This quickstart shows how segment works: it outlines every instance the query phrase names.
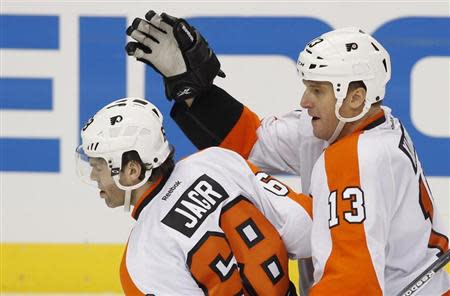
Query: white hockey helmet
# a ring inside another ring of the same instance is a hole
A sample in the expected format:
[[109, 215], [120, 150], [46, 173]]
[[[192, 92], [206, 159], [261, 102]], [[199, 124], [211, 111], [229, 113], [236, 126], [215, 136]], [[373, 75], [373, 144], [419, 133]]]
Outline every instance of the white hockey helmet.
[[[363, 117], [367, 112], [372, 104], [382, 100], [385, 94], [385, 87], [391, 76], [391, 71], [390, 56], [383, 46], [371, 36], [365, 33], [360, 29], [352, 27], [348, 27], [328, 32], [313, 40], [307, 44], [304, 50], [300, 53], [297, 64], [297, 68], [302, 80], [327, 81], [332, 84], [335, 96], [337, 98], [336, 109], [336, 115], [340, 121], [349, 122], [357, 120]], [[357, 116], [350, 118], [344, 118], [338, 113], [343, 101], [346, 96], [349, 84], [354, 81], [363, 81], [367, 89], [365, 105], [363, 111]]]
[[[90, 119], [82, 129], [81, 134], [81, 144], [77, 149], [77, 173], [84, 180], [89, 182], [90, 168], [84, 169], [89, 158], [103, 158], [106, 162], [111, 170], [111, 174], [117, 186], [129, 194], [133, 190], [143, 185], [151, 175], [153, 169], [160, 166], [167, 158], [171, 152], [171, 149], [168, 142], [162, 125], [163, 117], [160, 111], [152, 104], [144, 99], [136, 98], [124, 98], [115, 101], [102, 108]], [[122, 163], [122, 157], [124, 153], [133, 150], [137, 152], [142, 161], [145, 165], [145, 178], [138, 184], [131, 186], [125, 186], [120, 183], [120, 174]], [[130, 202], [126, 200], [125, 203]]]

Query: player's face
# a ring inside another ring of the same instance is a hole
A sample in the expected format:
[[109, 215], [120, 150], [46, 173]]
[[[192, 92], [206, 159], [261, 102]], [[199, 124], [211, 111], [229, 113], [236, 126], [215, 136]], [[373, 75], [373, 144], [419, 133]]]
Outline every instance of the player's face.
[[324, 82], [304, 80], [302, 81], [306, 87], [301, 100], [301, 106], [308, 110], [308, 114], [312, 117], [313, 134], [317, 137], [324, 140], [328, 140], [332, 135], [338, 123], [338, 120], [335, 114], [335, 107], [336, 101], [331, 82]]
[[101, 158], [90, 158], [89, 162], [92, 168], [90, 177], [93, 181], [97, 182], [97, 185], [100, 190], [100, 197], [104, 199], [108, 207], [113, 208], [124, 205], [124, 191], [118, 188], [113, 179], [111, 175], [111, 172], [105, 160]]

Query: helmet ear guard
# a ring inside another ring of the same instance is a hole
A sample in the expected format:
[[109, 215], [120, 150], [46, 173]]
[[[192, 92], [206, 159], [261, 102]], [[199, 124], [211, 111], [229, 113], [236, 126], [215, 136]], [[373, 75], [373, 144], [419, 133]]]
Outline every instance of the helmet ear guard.
[[[125, 210], [129, 210], [130, 196], [131, 191], [140, 187], [150, 178], [154, 168], [158, 167], [167, 159], [171, 152], [171, 149], [168, 142], [162, 125], [163, 117], [160, 111], [152, 104], [144, 99], [136, 98], [124, 98], [113, 102], [104, 107], [95, 114], [82, 129], [81, 134], [82, 143], [77, 150], [78, 160], [89, 161], [89, 158], [101, 158], [105, 160], [111, 172], [111, 176], [116, 184], [120, 189], [125, 190]], [[122, 169], [122, 160], [124, 153], [132, 150], [136, 151], [145, 166], [145, 176], [143, 180], [132, 186], [127, 186], [120, 183], [120, 172]], [[78, 168], [76, 172], [82, 172]]]
[[[332, 84], [334, 93], [337, 100], [335, 112], [340, 121], [349, 122], [357, 120], [363, 117], [368, 111], [371, 105], [382, 100], [385, 94], [385, 85], [389, 81], [391, 74], [390, 57], [386, 50], [371, 36], [356, 28], [343, 28], [326, 33], [308, 43], [305, 48], [300, 54], [297, 64], [297, 68], [302, 79], [316, 81], [327, 81]], [[339, 113], [340, 106], [347, 95], [349, 84], [354, 81], [363, 81], [366, 87], [366, 98], [365, 105], [362, 112], [357, 116], [350, 118], [344, 118]]]

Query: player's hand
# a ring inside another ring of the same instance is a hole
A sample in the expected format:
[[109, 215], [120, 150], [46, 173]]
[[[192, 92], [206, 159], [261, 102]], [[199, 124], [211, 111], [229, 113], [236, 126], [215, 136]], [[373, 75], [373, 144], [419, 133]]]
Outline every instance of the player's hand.
[[206, 41], [197, 30], [188, 24], [185, 20], [173, 17], [163, 12], [160, 16], [151, 10], [145, 16], [145, 20], [139, 18], [135, 18], [132, 24], [127, 30], [127, 34], [136, 41], [128, 42], [126, 46], [127, 54], [151, 66], [164, 77], [165, 89], [167, 98], [182, 101], [188, 98], [196, 97], [210, 88], [216, 76], [225, 77], [225, 75], [220, 69], [220, 63], [212, 50]]

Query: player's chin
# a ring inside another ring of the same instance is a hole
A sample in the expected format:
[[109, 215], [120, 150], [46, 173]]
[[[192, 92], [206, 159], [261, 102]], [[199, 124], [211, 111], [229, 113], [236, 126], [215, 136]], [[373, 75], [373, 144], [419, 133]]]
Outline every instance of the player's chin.
[[112, 208], [116, 208], [120, 206], [123, 206], [123, 203], [120, 203], [114, 200], [109, 197], [105, 197], [104, 199], [105, 203], [107, 206], [107, 207]]
[[323, 140], [327, 140], [329, 138], [327, 134], [323, 132], [323, 130], [319, 127], [313, 127], [313, 132], [314, 136], [318, 138]]

